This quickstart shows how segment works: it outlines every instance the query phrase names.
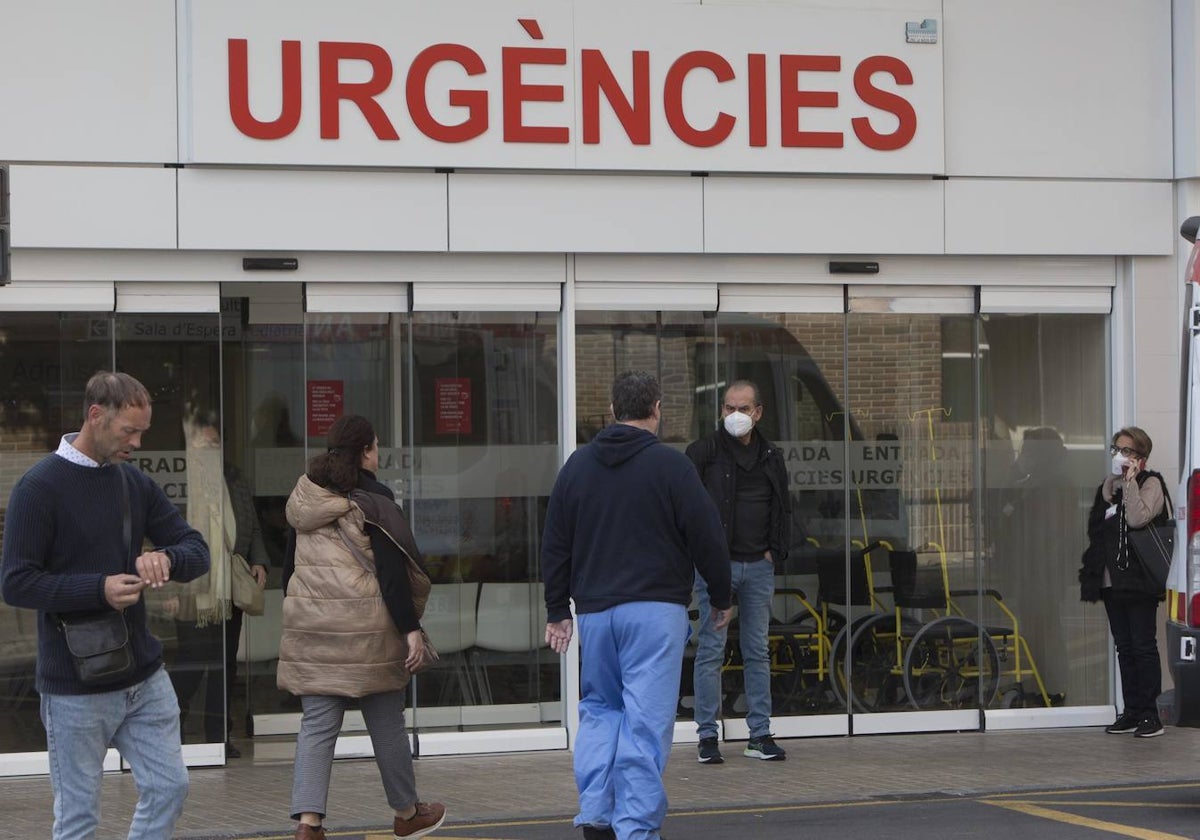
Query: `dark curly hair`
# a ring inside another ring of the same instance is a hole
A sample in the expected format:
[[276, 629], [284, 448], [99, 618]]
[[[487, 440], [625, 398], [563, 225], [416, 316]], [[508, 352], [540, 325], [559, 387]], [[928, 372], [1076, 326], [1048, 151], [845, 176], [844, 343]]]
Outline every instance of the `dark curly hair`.
[[638, 370], [631, 370], [620, 373], [616, 378], [612, 387], [612, 409], [615, 419], [620, 422], [635, 420], [645, 420], [653, 414], [654, 407], [661, 399], [661, 390], [657, 379], [649, 372]]
[[307, 473], [309, 479], [322, 487], [348, 494], [357, 484], [363, 453], [374, 445], [376, 437], [372, 424], [365, 418], [359, 415], [344, 415], [334, 422], [327, 435], [327, 452], [313, 457], [309, 463]]

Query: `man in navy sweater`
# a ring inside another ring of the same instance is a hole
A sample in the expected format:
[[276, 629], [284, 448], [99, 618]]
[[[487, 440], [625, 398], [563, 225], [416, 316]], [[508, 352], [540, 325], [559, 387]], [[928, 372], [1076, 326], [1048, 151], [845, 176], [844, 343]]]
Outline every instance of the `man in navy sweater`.
[[613, 385], [611, 410], [616, 421], [570, 457], [558, 475], [549, 502], [543, 540], [542, 565], [547, 611], [546, 641], [558, 654], [566, 651], [572, 635], [571, 598], [578, 614], [582, 668], [579, 729], [574, 749], [574, 768], [581, 806], [574, 824], [583, 828], [585, 840], [656, 840], [668, 804], [662, 777], [671, 746], [684, 646], [689, 632], [687, 612], [696, 571], [706, 580], [714, 626], [725, 627], [731, 614], [729, 553], [718, 513], [691, 462], [682, 453], [660, 444], [656, 434], [661, 420], [661, 390], [655, 377], [639, 371], [620, 374]]
[[[114, 745], [131, 766], [140, 796], [128, 835], [131, 840], [161, 840], [170, 836], [189, 789], [180, 745], [179, 707], [163, 665], [161, 643], [149, 633], [143, 589], [160, 587], [169, 580], [189, 581], [209, 571], [209, 551], [201, 535], [190, 527], [154, 482], [134, 467], [126, 465], [151, 423], [151, 400], [144, 386], [128, 374], [100, 371], [85, 386], [84, 421], [79, 433], [64, 436], [56, 453], [35, 464], [16, 484], [6, 511], [0, 589], [6, 604], [38, 610], [38, 647], [36, 682], [47, 739], [54, 804], [54, 840], [93, 837], [99, 821], [102, 768], [107, 749]], [[102, 687], [85, 685], [78, 677], [58, 619], [111, 610], [121, 611], [129, 630], [136, 667], [132, 675]], [[126, 508], [130, 519], [128, 538], [124, 526]], [[142, 552], [144, 538], [156, 548]]]

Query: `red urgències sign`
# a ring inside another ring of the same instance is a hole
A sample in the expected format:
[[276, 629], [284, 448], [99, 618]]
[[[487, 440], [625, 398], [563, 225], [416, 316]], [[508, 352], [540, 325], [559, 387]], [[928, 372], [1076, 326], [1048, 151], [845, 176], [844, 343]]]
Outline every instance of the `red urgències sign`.
[[[573, 127], [563, 124], [529, 124], [524, 109], [525, 103], [561, 102], [577, 68], [578, 141], [590, 146], [616, 140], [602, 133], [601, 109], [610, 109], [624, 135], [619, 141], [640, 147], [654, 144], [655, 115], [663, 116], [669, 133], [688, 146], [708, 149], [737, 136], [755, 147], [840, 149], [850, 142], [880, 153], [902, 149], [912, 141], [918, 129], [917, 111], [907, 97], [886, 88], [915, 84], [911, 66], [896, 55], [874, 54], [850, 65], [838, 54], [748, 52], [736, 55], [701, 49], [672, 54], [637, 49], [619, 54], [602, 50], [520, 45], [501, 47], [499, 66], [490, 66], [475, 48], [459, 43], [433, 43], [411, 56], [395, 55], [379, 43], [317, 41], [317, 103], [306, 102], [301, 40], [262, 42], [230, 37], [228, 49], [228, 114], [240, 134], [258, 140], [278, 140], [296, 133], [305, 107], [318, 106], [320, 139], [339, 140], [344, 102], [357, 108], [378, 141], [403, 142], [394, 119], [378, 98], [394, 84], [403, 84], [407, 118], [421, 135], [440, 144], [463, 143], [498, 131], [506, 144], [568, 144]], [[280, 50], [278, 115], [257, 113], [250, 102], [249, 50]], [[736, 114], [695, 100], [685, 103], [684, 85], [743, 86], [745, 107]], [[441, 64], [453, 65], [478, 84], [430, 89], [429, 74]], [[842, 130], [813, 130], [805, 130], [805, 115], [827, 108], [844, 115]], [[524, 78], [527, 68], [562, 68], [562, 83], [530, 83]], [[437, 118], [430, 104], [434, 97], [453, 106], [462, 118], [452, 122]], [[348, 81], [342, 74], [346, 62], [366, 63], [370, 76], [364, 81]], [[856, 99], [846, 102], [833, 87], [840, 74], [850, 74]], [[536, 20], [521, 19], [520, 23], [533, 40], [543, 39]], [[652, 84], [651, 64], [668, 68], [659, 85]], [[499, 125], [493, 125], [492, 113], [499, 110]]]

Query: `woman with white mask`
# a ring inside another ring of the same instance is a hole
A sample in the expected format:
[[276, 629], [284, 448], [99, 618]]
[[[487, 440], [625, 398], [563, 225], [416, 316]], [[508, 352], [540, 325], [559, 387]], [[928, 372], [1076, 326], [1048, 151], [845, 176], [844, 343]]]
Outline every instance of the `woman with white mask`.
[[1124, 710], [1105, 731], [1112, 734], [1132, 733], [1143, 739], [1164, 734], [1156, 704], [1161, 688], [1161, 669], [1157, 644], [1157, 608], [1165, 593], [1143, 568], [1128, 539], [1128, 530], [1164, 523], [1171, 516], [1166, 507], [1167, 494], [1162, 475], [1146, 468], [1153, 441], [1140, 427], [1124, 427], [1112, 437], [1112, 470], [1097, 490], [1088, 525], [1089, 546], [1084, 553], [1080, 577], [1082, 601], [1103, 601], [1117, 650]]

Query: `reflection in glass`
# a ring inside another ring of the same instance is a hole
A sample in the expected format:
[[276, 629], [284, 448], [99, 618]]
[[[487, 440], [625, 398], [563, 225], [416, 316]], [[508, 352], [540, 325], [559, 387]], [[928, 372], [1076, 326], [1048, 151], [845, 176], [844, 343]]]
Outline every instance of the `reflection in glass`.
[[[986, 571], [986, 583], [1003, 591], [1007, 603], [1021, 617], [1021, 634], [1027, 638], [1053, 703], [1088, 705], [1109, 703], [1109, 650], [1104, 611], [1080, 601], [1077, 572], [1085, 540], [1085, 524], [1092, 497], [1106, 466], [1108, 349], [1106, 317], [1097, 315], [991, 315], [982, 322], [980, 353], [983, 360], [985, 405], [990, 407], [986, 440], [986, 488], [983, 494], [984, 545], [991, 559]], [[1006, 699], [1015, 703], [1023, 699], [1014, 694]], [[1038, 705], [1026, 696], [1026, 704]]]
[[[23, 313], [0, 315], [0, 381], [7, 383], [0, 405], [0, 505], [7, 505], [15, 482], [38, 461], [58, 448], [62, 434], [80, 429], [84, 386], [94, 371], [113, 368], [112, 316], [105, 313]], [[37, 612], [0, 605], [0, 752], [45, 752], [46, 738], [39, 711], [39, 698], [34, 686], [37, 645]]]
[[[153, 415], [150, 428], [132, 462], [155, 481], [191, 524], [203, 533], [215, 562], [227, 555], [221, 549], [227, 508], [223, 503], [224, 479], [220, 445], [219, 410], [221, 403], [220, 314], [172, 314], [119, 315], [114, 318], [116, 366], [139, 379], [151, 394]], [[225, 743], [227, 730], [225, 654], [228, 626], [227, 574], [222, 569], [187, 584], [172, 584], [145, 593], [151, 631], [163, 641], [164, 659], [181, 707], [181, 726], [183, 743]]]
[[540, 313], [427, 312], [412, 316], [410, 417], [412, 426], [410, 509], [413, 528], [434, 584], [426, 627], [443, 657], [440, 667], [416, 677], [418, 716], [423, 726], [462, 725], [465, 720], [437, 712], [438, 707], [481, 706], [489, 708], [471, 718], [481, 723], [531, 724], [560, 719], [556, 703], [560, 690], [559, 659], [544, 644], [545, 608], [540, 581], [540, 542], [546, 504], [558, 466], [557, 315]]

